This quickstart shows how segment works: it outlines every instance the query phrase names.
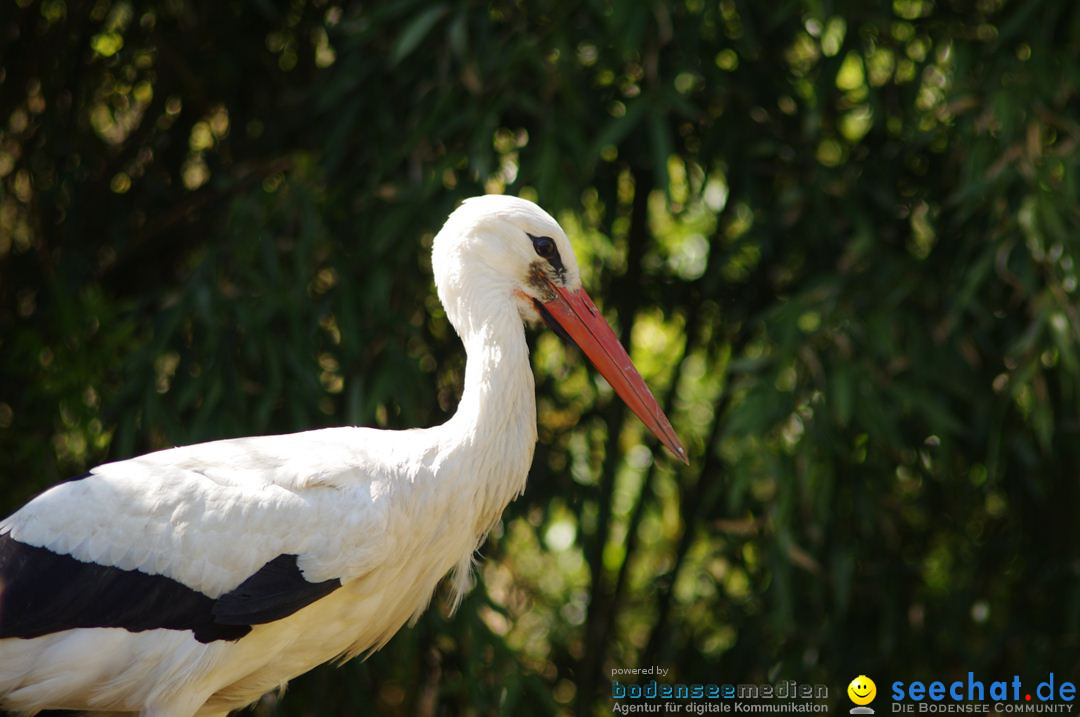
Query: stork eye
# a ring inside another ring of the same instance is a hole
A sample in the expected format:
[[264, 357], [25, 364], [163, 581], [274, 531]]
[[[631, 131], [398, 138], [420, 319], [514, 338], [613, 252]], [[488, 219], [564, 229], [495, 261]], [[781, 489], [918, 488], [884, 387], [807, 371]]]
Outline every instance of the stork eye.
[[530, 236], [533, 242], [535, 252], [542, 258], [549, 259], [557, 255], [557, 249], [554, 240], [549, 237], [534, 237]]
[[536, 254], [547, 261], [561, 279], [565, 279], [565, 267], [560, 256], [555, 242], [551, 237], [543, 236], [528, 235], [533, 244]]

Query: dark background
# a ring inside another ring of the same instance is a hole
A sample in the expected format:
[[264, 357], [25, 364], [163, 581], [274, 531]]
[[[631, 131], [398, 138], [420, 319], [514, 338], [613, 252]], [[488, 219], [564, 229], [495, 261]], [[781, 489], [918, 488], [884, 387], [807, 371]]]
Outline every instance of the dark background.
[[689, 468], [666, 457], [579, 356], [544, 331], [533, 339], [541, 437], [528, 487], [484, 549], [477, 587], [452, 617], [442, 601], [369, 661], [317, 669], [257, 709], [263, 715], [609, 713], [610, 668], [663, 665], [678, 682], [813, 682], [829, 684], [834, 710], [848, 708], [842, 690], [855, 674], [873, 676], [884, 698], [891, 680], [1004, 679], [1080, 679], [1080, 562], [1075, 515], [1080, 494], [1080, 247], [1080, 4], [1067, 0], [556, 2], [436, 2], [5, 0], [0, 11], [0, 506], [6, 514], [47, 485], [102, 461], [199, 440], [345, 424], [431, 426], [452, 413], [460, 388], [464, 355], [433, 294], [429, 256], [432, 235], [461, 197], [498, 190], [534, 198], [561, 220], [576, 244], [587, 282], [689, 445]]

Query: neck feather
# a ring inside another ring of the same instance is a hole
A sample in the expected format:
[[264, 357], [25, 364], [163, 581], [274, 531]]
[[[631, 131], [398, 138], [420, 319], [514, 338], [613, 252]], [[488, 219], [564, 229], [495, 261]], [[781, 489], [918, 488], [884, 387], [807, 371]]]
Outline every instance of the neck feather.
[[459, 301], [448, 307], [449, 316], [465, 345], [467, 359], [463, 394], [456, 413], [447, 424], [460, 456], [468, 467], [471, 498], [480, 509], [477, 519], [477, 531], [486, 533], [498, 518], [507, 504], [523, 490], [536, 442], [535, 388], [522, 321], [506, 290], [477, 288], [470, 292], [464, 292]]

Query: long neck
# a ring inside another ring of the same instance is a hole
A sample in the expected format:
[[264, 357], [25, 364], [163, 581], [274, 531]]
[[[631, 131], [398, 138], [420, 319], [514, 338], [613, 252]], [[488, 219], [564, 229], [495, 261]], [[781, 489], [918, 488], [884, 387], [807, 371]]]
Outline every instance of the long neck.
[[470, 471], [469, 488], [475, 491], [473, 496], [481, 510], [478, 516], [479, 530], [487, 531], [510, 501], [523, 490], [536, 442], [535, 388], [522, 321], [513, 303], [503, 292], [475, 290], [462, 296], [451, 317], [465, 345], [467, 359], [463, 394], [456, 413], [446, 425], [457, 444], [455, 450]]

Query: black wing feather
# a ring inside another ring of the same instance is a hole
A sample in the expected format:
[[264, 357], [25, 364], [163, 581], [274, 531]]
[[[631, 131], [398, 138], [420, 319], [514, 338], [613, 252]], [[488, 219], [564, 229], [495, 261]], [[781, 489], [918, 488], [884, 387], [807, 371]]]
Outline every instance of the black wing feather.
[[198, 641], [235, 640], [250, 632], [250, 627], [216, 624], [213, 619], [211, 598], [168, 577], [80, 561], [70, 556], [16, 541], [7, 533], [0, 536], [0, 637], [32, 638], [68, 629], [96, 627], [119, 627], [134, 632], [160, 628], [193, 631]]
[[0, 535], [0, 638], [31, 638], [74, 628], [112, 627], [137, 632], [154, 629], [191, 630], [198, 641], [205, 643], [221, 640], [236, 641], [250, 632], [252, 625], [270, 622], [287, 616], [341, 586], [339, 579], [311, 583], [305, 580], [297, 565], [297, 555], [282, 555], [270, 561], [233, 590], [216, 600], [169, 577], [87, 562], [43, 548], [21, 543], [6, 533]]
[[282, 554], [270, 561], [236, 588], [218, 599], [213, 608], [214, 621], [224, 625], [251, 625], [268, 623], [285, 617], [332, 592], [341, 586], [340, 579], [332, 579], [316, 583], [309, 582], [304, 577], [297, 564], [298, 556], [293, 554]]

